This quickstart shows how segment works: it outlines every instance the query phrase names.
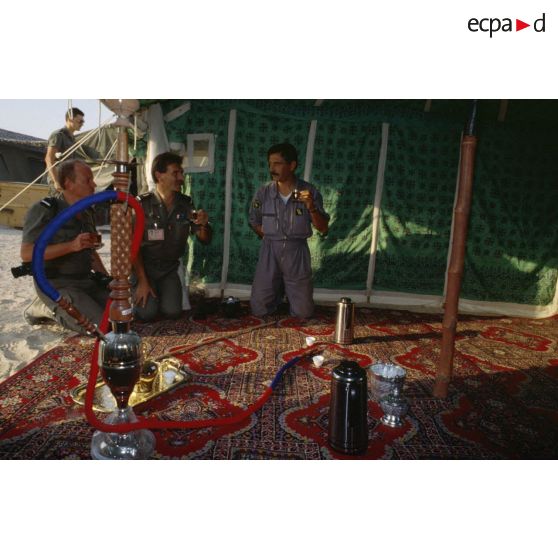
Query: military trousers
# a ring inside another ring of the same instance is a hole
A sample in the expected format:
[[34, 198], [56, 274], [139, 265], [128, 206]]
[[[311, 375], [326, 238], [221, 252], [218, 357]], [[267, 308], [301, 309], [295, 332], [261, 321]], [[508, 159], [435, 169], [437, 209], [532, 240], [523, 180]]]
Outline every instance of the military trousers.
[[[85, 316], [92, 322], [98, 326], [101, 322], [102, 317], [109, 295], [109, 290], [99, 285], [89, 278], [78, 279], [66, 278], [62, 278], [50, 279], [51, 284], [55, 287], [62, 296], [68, 300]], [[75, 319], [70, 316], [57, 304], [48, 297], [35, 285], [38, 296], [53, 313], [53, 319], [58, 323], [64, 327], [82, 334], [87, 333], [77, 323]]]
[[183, 287], [176, 269], [156, 278], [147, 274], [150, 285], [156, 294], [156, 298], [150, 295], [144, 307], [136, 305], [134, 308], [135, 316], [142, 321], [151, 321], [155, 319], [159, 316], [169, 319], [175, 319], [181, 316], [182, 310]]
[[260, 249], [259, 257], [253, 282], [250, 301], [252, 313], [257, 316], [262, 316], [273, 313], [281, 301], [284, 293], [288, 298], [291, 315], [303, 318], [309, 318], [314, 311], [311, 262], [310, 253], [306, 239], [286, 240], [271, 240], [264, 237]]

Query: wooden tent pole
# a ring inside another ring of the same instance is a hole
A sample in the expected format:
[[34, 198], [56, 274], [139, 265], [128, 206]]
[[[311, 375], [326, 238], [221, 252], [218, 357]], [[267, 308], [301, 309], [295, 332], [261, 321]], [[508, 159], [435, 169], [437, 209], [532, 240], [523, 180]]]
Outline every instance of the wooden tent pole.
[[461, 164], [458, 185], [457, 201], [454, 212], [454, 230], [448, 274], [447, 289], [442, 330], [442, 336], [441, 353], [433, 390], [434, 397], [446, 398], [452, 373], [455, 344], [455, 337], [458, 318], [458, 305], [463, 273], [468, 225], [470, 211], [477, 139], [474, 131], [476, 116], [476, 101], [474, 101], [466, 133], [463, 137], [461, 144]]

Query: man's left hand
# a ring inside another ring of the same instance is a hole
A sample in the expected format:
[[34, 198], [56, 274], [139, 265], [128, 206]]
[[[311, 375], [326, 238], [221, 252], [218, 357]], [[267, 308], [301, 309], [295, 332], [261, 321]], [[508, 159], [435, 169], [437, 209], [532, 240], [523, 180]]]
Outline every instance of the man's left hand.
[[307, 210], [310, 211], [314, 209], [315, 207], [313, 198], [311, 192], [308, 190], [303, 190], [299, 191], [298, 201], [299, 201], [305, 204]]
[[204, 226], [208, 224], [209, 219], [208, 215], [206, 211], [202, 209], [198, 209], [196, 213], [197, 217], [194, 221], [194, 224]]

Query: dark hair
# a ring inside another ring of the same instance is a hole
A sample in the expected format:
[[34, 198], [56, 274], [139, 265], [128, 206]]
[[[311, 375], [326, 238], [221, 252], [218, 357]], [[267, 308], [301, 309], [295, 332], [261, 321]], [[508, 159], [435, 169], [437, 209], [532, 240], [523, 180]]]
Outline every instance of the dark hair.
[[69, 120], [76, 116], [80, 115], [81, 116], [85, 116], [83, 111], [76, 107], [72, 107], [66, 112], [65, 119]]
[[295, 147], [289, 143], [281, 143], [273, 145], [269, 148], [267, 153], [267, 157], [269, 160], [270, 155], [278, 153], [289, 163], [293, 161], [298, 164], [298, 155], [297, 151]]
[[58, 182], [61, 188], [65, 190], [65, 180], [75, 181], [76, 175], [76, 165], [81, 165], [88, 166], [83, 161], [74, 159], [70, 159], [65, 161], [58, 166]]
[[173, 164], [182, 165], [182, 157], [174, 153], [168, 152], [157, 155], [153, 161], [151, 169], [151, 175], [155, 183], [157, 183], [156, 172], [162, 173], [166, 172], [169, 165]]

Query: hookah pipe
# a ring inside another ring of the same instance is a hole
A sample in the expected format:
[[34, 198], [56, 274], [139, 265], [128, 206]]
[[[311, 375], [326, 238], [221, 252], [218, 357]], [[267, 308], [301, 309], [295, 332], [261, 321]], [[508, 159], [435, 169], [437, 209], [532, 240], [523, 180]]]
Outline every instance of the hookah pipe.
[[[93, 398], [99, 370], [98, 354], [100, 341], [107, 341], [104, 334], [108, 332], [109, 310], [114, 300], [108, 299], [101, 323], [98, 327], [86, 318], [49, 283], [44, 270], [44, 253], [51, 238], [64, 223], [78, 213], [97, 203], [113, 200], [128, 203], [136, 212], [136, 219], [131, 246], [131, 262], [136, 256], [142, 240], [144, 224], [144, 215], [142, 207], [134, 197], [120, 190], [105, 191], [80, 200], [56, 216], [47, 226], [35, 244], [33, 252], [32, 265], [33, 274], [40, 289], [69, 313], [91, 334], [97, 336], [91, 360], [91, 368], [85, 398], [85, 414], [89, 423], [102, 432], [126, 433], [144, 428], [155, 429], [193, 429], [234, 424], [243, 420], [261, 408], [269, 398], [285, 372], [303, 358], [310, 356], [316, 352], [314, 348], [302, 355], [294, 357], [281, 367], [270, 385], [258, 399], [244, 410], [232, 416], [216, 419], [205, 419], [186, 421], [162, 421], [158, 419], [141, 419], [137, 422], [120, 424], [108, 424], [99, 420], [93, 412]], [[115, 289], [111, 293], [112, 298]]]
[[[102, 340], [106, 340], [103, 332], [77, 309], [71, 302], [66, 299], [51, 285], [46, 276], [44, 268], [44, 254], [49, 242], [56, 232], [66, 221], [94, 204], [117, 199], [121, 201], [127, 201], [135, 209], [137, 217], [136, 227], [143, 232], [144, 215], [140, 205], [134, 197], [121, 192], [105, 191], [80, 200], [56, 216], [47, 226], [34, 245], [31, 268], [34, 277], [40, 289], [70, 315], [77, 320], [78, 325], [82, 326], [87, 332]], [[141, 236], [134, 239], [132, 246], [132, 253], [137, 254], [141, 240]]]

